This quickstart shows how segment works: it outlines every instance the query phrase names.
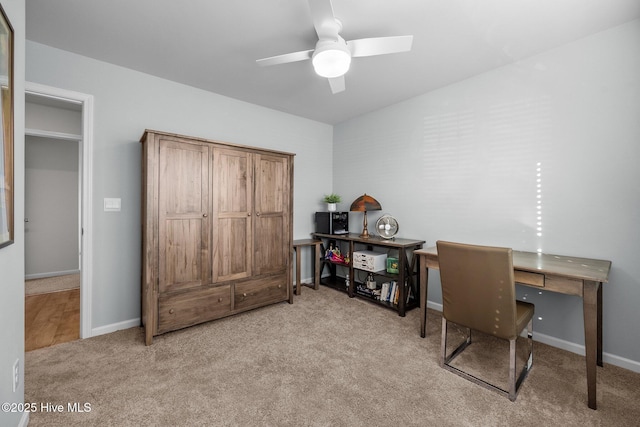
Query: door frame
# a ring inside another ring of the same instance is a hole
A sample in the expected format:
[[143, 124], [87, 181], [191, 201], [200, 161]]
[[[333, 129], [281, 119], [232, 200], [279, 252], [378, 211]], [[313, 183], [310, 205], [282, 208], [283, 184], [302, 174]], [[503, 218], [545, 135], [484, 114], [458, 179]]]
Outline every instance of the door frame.
[[[80, 331], [79, 335], [81, 339], [92, 337], [91, 307], [92, 297], [92, 254], [93, 250], [92, 241], [93, 234], [92, 227], [92, 196], [93, 152], [93, 127], [94, 123], [93, 95], [53, 87], [31, 82], [25, 82], [25, 93], [75, 104], [80, 104], [82, 108], [82, 141], [80, 141], [80, 159], [81, 163], [80, 178], [81, 183], [80, 224], [80, 255], [81, 259], [80, 266], [81, 272], [80, 295]], [[24, 133], [28, 135], [28, 129]]]

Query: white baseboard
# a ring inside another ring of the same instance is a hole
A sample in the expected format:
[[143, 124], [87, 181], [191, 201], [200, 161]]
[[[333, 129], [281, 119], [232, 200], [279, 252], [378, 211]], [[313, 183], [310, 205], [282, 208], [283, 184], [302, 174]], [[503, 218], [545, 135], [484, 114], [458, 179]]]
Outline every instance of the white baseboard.
[[[312, 276], [310, 277], [301, 277], [301, 281], [303, 285], [306, 283], [313, 283], [314, 281], [314, 277]], [[294, 286], [298, 284], [297, 283], [295, 279], [294, 277], [293, 284]]]
[[[533, 339], [538, 342], [583, 356], [585, 355], [585, 346], [547, 335], [536, 332], [534, 327]], [[603, 352], [603, 363], [608, 363], [635, 372], [640, 373], [640, 362], [628, 359], [609, 353]], [[442, 304], [439, 304], [428, 301], [426, 306], [430, 309], [437, 311], [442, 312]]]
[[637, 373], [640, 373], [640, 362], [628, 359], [615, 355], [609, 353], [603, 352], [603, 362], [630, 370]]
[[18, 425], [18, 427], [27, 427], [29, 423], [29, 412], [24, 412]]
[[135, 319], [132, 319], [99, 327], [91, 329], [91, 336], [97, 336], [101, 335], [106, 334], [120, 330], [127, 329], [134, 327], [139, 327], [141, 323], [140, 317]]
[[[585, 347], [582, 345], [559, 339], [555, 337], [535, 332], [534, 329], [534, 341], [539, 342], [577, 354], [583, 356], [585, 355]], [[640, 362], [635, 361], [628, 359], [609, 353], [603, 352], [603, 363], [607, 363], [639, 373], [640, 373]]]
[[52, 272], [41, 273], [31, 274], [26, 274], [25, 276], [25, 280], [35, 279], [42, 278], [53, 277], [80, 273], [80, 272], [79, 268], [75, 270], [71, 270]]
[[430, 301], [427, 301], [427, 308], [430, 309], [437, 311], [441, 313], [442, 313], [443, 308], [442, 304], [434, 303]]

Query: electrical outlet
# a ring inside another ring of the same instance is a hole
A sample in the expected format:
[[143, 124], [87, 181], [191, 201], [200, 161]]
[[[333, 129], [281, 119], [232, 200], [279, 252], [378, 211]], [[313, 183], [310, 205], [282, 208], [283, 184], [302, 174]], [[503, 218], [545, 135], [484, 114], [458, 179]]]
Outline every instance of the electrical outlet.
[[20, 377], [19, 374], [19, 359], [18, 359], [14, 362], [13, 367], [13, 373], [12, 377], [13, 381], [13, 392], [15, 393], [18, 388], [19, 384]]

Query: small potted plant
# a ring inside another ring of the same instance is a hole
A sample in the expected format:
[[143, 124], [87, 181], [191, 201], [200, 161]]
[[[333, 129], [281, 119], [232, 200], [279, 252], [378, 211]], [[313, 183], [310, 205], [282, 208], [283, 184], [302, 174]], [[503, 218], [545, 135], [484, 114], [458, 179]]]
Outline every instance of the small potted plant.
[[340, 202], [341, 202], [341, 196], [338, 195], [334, 193], [327, 195], [324, 196], [324, 202], [327, 203], [328, 209], [329, 212], [333, 212], [337, 210], [337, 208], [336, 204]]

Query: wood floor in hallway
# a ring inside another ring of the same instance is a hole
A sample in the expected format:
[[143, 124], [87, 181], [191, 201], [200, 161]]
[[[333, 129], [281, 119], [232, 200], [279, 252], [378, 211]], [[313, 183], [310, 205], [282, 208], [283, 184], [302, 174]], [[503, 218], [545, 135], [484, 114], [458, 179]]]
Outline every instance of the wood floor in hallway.
[[80, 289], [70, 290], [25, 296], [25, 351], [32, 350], [79, 339], [80, 303]]

